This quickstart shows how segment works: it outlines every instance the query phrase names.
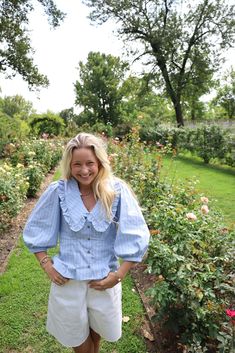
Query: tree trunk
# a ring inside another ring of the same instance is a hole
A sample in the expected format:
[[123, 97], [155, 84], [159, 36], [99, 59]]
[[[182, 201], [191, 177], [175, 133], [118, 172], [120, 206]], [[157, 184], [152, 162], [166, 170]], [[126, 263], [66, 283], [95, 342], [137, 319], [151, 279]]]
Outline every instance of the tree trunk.
[[167, 81], [165, 78], [166, 85], [166, 89], [170, 97], [174, 107], [176, 119], [177, 125], [179, 127], [184, 126], [184, 122], [180, 98], [180, 94], [176, 94], [171, 85], [169, 79]]
[[176, 116], [177, 126], [177, 127], [181, 127], [184, 126], [183, 114], [182, 113], [181, 104], [180, 102], [176, 102], [175, 104], [174, 102], [174, 108]]
[[181, 96], [181, 91], [179, 85], [178, 86], [178, 90], [176, 91], [173, 86], [170, 80], [169, 74], [167, 69], [166, 60], [164, 56], [161, 51], [161, 47], [158, 42], [154, 41], [150, 41], [151, 46], [158, 66], [160, 69], [164, 79], [166, 87], [166, 90], [170, 97], [174, 107], [176, 118], [177, 126], [179, 127], [184, 126], [184, 122], [183, 117], [181, 104], [180, 100]]
[[191, 110], [191, 119], [193, 123], [195, 123], [196, 117], [194, 106]]
[[166, 65], [164, 58], [159, 54], [158, 54], [155, 49], [156, 55], [155, 53], [157, 60], [157, 64], [159, 67], [162, 73], [166, 86], [166, 90], [170, 97], [174, 107], [176, 118], [177, 126], [179, 127], [184, 126], [184, 122], [183, 117], [181, 104], [180, 99], [180, 91], [176, 92], [171, 84]]

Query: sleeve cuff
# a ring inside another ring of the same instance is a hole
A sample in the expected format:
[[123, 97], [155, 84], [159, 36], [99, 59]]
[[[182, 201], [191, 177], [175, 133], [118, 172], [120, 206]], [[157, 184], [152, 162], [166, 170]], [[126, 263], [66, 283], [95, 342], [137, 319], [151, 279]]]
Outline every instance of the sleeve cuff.
[[31, 248], [28, 250], [32, 253], [45, 252], [49, 249], [47, 248]]
[[123, 256], [125, 257], [120, 256], [118, 257], [124, 261], [132, 262], [136, 262], [138, 263], [142, 262], [142, 257], [135, 257]]

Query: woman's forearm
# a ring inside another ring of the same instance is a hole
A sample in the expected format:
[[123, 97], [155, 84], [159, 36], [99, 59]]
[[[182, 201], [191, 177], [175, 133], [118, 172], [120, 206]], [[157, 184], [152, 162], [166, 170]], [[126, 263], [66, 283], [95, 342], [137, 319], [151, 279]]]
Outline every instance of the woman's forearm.
[[40, 262], [43, 258], [47, 256], [47, 252], [45, 251], [40, 252], [34, 253], [34, 254], [38, 260]]
[[136, 263], [134, 262], [127, 261], [123, 261], [120, 266], [116, 273], [117, 273], [118, 277], [121, 277], [119, 278], [123, 279], [132, 267], [136, 265]]

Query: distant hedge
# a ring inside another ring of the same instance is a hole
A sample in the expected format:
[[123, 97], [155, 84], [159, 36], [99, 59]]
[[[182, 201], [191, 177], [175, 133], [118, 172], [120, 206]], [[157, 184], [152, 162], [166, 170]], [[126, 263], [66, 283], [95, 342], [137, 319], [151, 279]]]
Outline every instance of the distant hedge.
[[194, 155], [202, 158], [205, 163], [209, 163], [213, 160], [219, 160], [223, 164], [231, 166], [235, 166], [235, 138], [228, 129], [223, 129], [218, 125], [201, 125], [198, 127], [192, 128], [159, 127], [155, 130], [140, 130], [140, 136], [142, 141], [158, 143], [164, 145], [170, 144], [172, 148], [178, 152], [189, 151]]

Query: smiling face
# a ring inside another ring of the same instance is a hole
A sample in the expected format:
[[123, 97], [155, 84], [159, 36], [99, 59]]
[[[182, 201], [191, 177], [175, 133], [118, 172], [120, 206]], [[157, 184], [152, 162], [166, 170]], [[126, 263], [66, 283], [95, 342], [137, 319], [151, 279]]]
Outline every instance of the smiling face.
[[88, 188], [86, 187], [91, 187], [92, 183], [98, 174], [99, 170], [99, 161], [96, 156], [94, 152], [91, 148], [75, 148], [72, 153], [71, 168], [71, 175], [78, 181], [79, 185]]

